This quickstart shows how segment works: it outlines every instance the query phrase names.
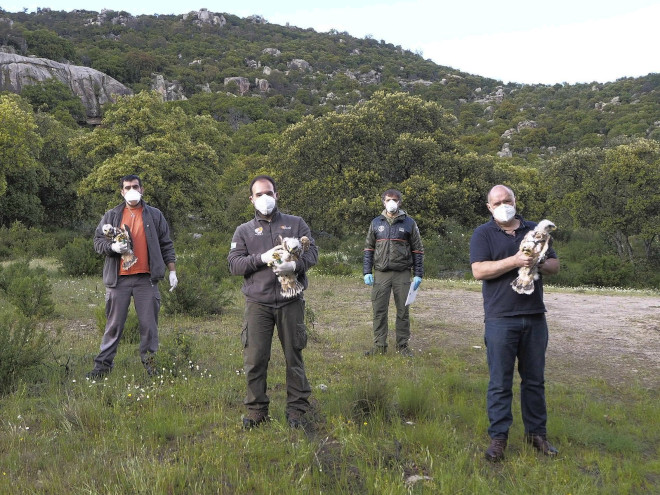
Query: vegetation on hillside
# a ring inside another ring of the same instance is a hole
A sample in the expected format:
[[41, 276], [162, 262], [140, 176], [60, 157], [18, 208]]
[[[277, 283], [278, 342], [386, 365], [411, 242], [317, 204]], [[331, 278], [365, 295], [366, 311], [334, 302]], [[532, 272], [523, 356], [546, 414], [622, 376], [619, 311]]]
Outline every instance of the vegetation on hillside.
[[[34, 13], [1, 13], [0, 42], [7, 50], [90, 66], [113, 76], [136, 92], [105, 107], [102, 125], [92, 129], [80, 124], [84, 111], [65, 85], [53, 81], [25, 87], [21, 95], [0, 94], [0, 224], [7, 228], [18, 222], [30, 229], [64, 229], [88, 236], [104, 209], [120, 201], [115, 182], [123, 173], [138, 172], [145, 180], [147, 200], [167, 213], [177, 236], [193, 230], [231, 232], [237, 223], [250, 217], [246, 185], [255, 173], [270, 173], [279, 180], [282, 209], [304, 216], [330, 249], [354, 245], [369, 219], [380, 211], [379, 192], [392, 185], [404, 191], [404, 208], [416, 218], [432, 251], [456, 253], [431, 272], [466, 273], [467, 259], [456, 254], [473, 228], [486, 219], [485, 196], [492, 184], [505, 183], [514, 187], [521, 212], [529, 219], [551, 218], [558, 222], [557, 245], [572, 253], [587, 238], [592, 246], [588, 252], [567, 256], [567, 283], [580, 284], [595, 265], [605, 272], [622, 264], [624, 276], [612, 279], [627, 285], [658, 286], [659, 252], [660, 74], [608, 83], [548, 86], [507, 84], [443, 67], [383, 40], [360, 39], [338, 32], [321, 33], [226, 14], [134, 17], [127, 12], [55, 11], [40, 8]], [[157, 73], [176, 86], [186, 98], [168, 102], [149, 90]], [[246, 77], [248, 88], [224, 79]], [[258, 79], [268, 80], [267, 88], [256, 83]]]

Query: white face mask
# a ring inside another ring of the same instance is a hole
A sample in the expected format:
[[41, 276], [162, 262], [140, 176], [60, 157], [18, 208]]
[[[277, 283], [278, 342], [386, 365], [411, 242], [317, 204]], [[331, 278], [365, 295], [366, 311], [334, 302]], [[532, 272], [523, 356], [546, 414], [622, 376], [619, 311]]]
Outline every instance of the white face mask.
[[274, 209], [276, 205], [276, 201], [273, 197], [266, 194], [263, 194], [254, 200], [254, 205], [257, 210], [263, 215], [270, 215]]
[[142, 196], [141, 193], [134, 189], [131, 189], [125, 193], [124, 198], [127, 203], [136, 203], [140, 201]]
[[395, 213], [398, 209], [398, 202], [394, 200], [389, 200], [385, 202], [385, 207], [387, 211], [391, 214]]
[[507, 223], [515, 217], [516, 211], [515, 207], [511, 205], [505, 204], [501, 204], [492, 211], [493, 216], [495, 220], [501, 223]]

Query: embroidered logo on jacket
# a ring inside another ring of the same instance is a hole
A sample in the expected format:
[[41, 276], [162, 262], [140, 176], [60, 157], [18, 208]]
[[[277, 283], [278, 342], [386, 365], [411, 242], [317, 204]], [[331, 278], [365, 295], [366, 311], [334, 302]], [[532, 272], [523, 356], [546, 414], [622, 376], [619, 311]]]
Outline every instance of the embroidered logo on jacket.
[[280, 225], [280, 229], [285, 230], [290, 230], [293, 228], [290, 226], [286, 226], [282, 225], [281, 227]]
[[385, 228], [383, 225], [379, 225], [381, 226], [378, 226], [377, 230], [379, 231], [377, 232], [382, 232], [386, 229]]
[[259, 236], [262, 235], [263, 235], [263, 228], [261, 227], [257, 227], [259, 228], [255, 228], [255, 235]]

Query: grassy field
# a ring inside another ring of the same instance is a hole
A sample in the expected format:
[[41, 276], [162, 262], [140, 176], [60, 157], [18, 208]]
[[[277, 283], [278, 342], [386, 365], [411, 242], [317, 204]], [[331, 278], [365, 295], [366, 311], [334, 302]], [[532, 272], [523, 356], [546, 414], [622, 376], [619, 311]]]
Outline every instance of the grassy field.
[[313, 392], [311, 422], [305, 430], [291, 430], [284, 419], [284, 360], [276, 338], [269, 372], [272, 422], [248, 433], [240, 428], [245, 387], [240, 342], [243, 301], [239, 292], [225, 314], [214, 318], [161, 317], [161, 377], [148, 378], [140, 365], [136, 344], [123, 342], [112, 374], [98, 383], [84, 379], [101, 340], [94, 313], [104, 300], [101, 278], [53, 280], [57, 317], [46, 322], [51, 331], [61, 330], [48, 369], [38, 383], [24, 384], [14, 393], [0, 399], [0, 493], [5, 494], [363, 494], [481, 494], [632, 494], [660, 492], [660, 415], [657, 378], [629, 379], [623, 372], [623, 383], [612, 384], [602, 376], [585, 373], [578, 358], [548, 359], [547, 390], [550, 440], [561, 450], [558, 459], [543, 458], [524, 443], [517, 391], [514, 402], [514, 422], [504, 463], [492, 465], [482, 457], [488, 443], [485, 398], [488, 377], [480, 322], [464, 316], [449, 299], [478, 298], [479, 285], [426, 279], [422, 287], [428, 298], [412, 308], [413, 360], [393, 354], [366, 359], [361, 353], [371, 345], [370, 293], [359, 278], [322, 277], [313, 274], [306, 298], [310, 340], [304, 356]]

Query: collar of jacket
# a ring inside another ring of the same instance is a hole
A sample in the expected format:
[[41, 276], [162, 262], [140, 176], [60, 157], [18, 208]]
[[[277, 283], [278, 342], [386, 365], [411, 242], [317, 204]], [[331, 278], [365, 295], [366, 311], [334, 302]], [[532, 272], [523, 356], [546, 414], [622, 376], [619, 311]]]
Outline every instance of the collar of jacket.
[[258, 221], [266, 221], [271, 222], [280, 214], [279, 210], [277, 206], [276, 205], [269, 219], [263, 216], [255, 209], [255, 220]]
[[406, 215], [406, 213], [403, 209], [399, 209], [397, 213], [394, 217], [391, 217], [387, 215], [387, 211], [388, 210], [384, 209], [381, 214], [387, 221], [391, 224], [398, 220], [402, 220]]

